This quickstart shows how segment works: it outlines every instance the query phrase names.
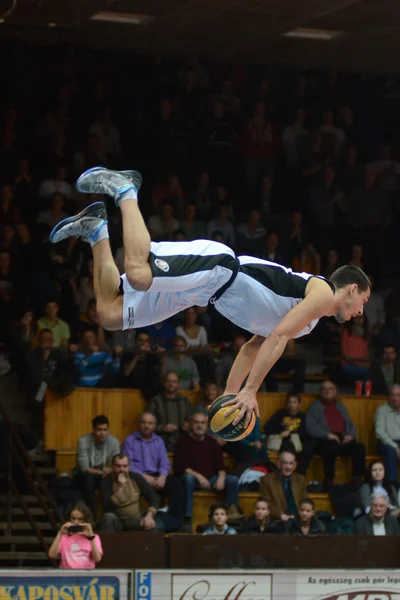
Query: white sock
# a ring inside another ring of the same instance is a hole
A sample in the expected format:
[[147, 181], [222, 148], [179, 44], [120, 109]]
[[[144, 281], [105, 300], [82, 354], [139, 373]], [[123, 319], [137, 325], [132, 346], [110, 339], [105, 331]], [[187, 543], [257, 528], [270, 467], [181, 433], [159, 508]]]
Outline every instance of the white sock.
[[109, 239], [108, 225], [108, 221], [104, 221], [101, 226], [99, 230], [96, 232], [96, 236], [93, 240], [89, 240], [92, 247], [101, 241], [105, 239]]
[[132, 187], [118, 198], [118, 205], [122, 202], [128, 200], [133, 200], [137, 201], [138, 200], [137, 195], [137, 191], [135, 187]]

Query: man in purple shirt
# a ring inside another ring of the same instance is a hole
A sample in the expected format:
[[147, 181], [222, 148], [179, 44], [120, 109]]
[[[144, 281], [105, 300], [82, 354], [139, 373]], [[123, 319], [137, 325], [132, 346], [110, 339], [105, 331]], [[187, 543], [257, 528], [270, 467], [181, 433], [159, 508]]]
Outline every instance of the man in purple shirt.
[[160, 436], [155, 433], [156, 425], [156, 417], [150, 412], [143, 412], [140, 418], [138, 431], [132, 433], [123, 441], [122, 450], [130, 459], [130, 471], [141, 474], [160, 496], [167, 497], [169, 501], [168, 512], [161, 512], [157, 516], [163, 519], [165, 531], [177, 530], [180, 526], [183, 516], [183, 501], [184, 489], [180, 478], [170, 476], [171, 467], [164, 441]]
[[141, 474], [157, 492], [161, 490], [166, 486], [167, 477], [170, 473], [171, 467], [163, 438], [154, 433], [156, 426], [156, 418], [151, 412], [145, 412], [140, 416], [139, 426], [139, 430], [129, 435], [124, 441], [122, 447], [123, 452], [129, 457], [130, 463], [130, 471]]

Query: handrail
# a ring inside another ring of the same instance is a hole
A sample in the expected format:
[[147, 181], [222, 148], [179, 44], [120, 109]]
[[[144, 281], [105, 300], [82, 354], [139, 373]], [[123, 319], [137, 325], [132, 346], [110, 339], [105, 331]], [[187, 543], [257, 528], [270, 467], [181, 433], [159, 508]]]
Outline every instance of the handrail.
[[[61, 522], [62, 518], [59, 508], [54, 500], [47, 487], [46, 483], [41, 476], [35, 464], [32, 460], [22, 441], [20, 436], [16, 430], [7, 413], [7, 412], [0, 402], [0, 413], [8, 427], [11, 435], [11, 440], [13, 439], [17, 442], [19, 449], [12, 443], [12, 449], [25, 475], [32, 486], [34, 492], [39, 502], [41, 503], [43, 499], [29, 472], [18, 453], [20, 451], [29, 467], [34, 474], [37, 482], [40, 486], [49, 503], [57, 516]], [[57, 524], [52, 514], [51, 516], [51, 521], [53, 526], [57, 529]]]
[[[45, 539], [32, 516], [26, 503], [14, 483], [11, 476], [9, 478], [10, 488], [13, 492], [17, 499], [24, 513], [37, 537], [45, 552], [48, 556], [49, 547]], [[57, 565], [57, 561], [49, 557], [49, 559], [56, 568]]]
[[[28, 506], [19, 491], [13, 480], [12, 471], [12, 456], [16, 459], [20, 466], [39, 504], [49, 520], [54, 529], [58, 529], [58, 525], [53, 513], [61, 520], [61, 516], [58, 508], [35, 464], [29, 455], [23, 443], [21, 438], [10, 419], [4, 407], [0, 402], [0, 413], [8, 429], [8, 444], [9, 448], [8, 473], [8, 486], [6, 498], [7, 506], [7, 534], [11, 536], [12, 524], [12, 506], [11, 493], [14, 494], [39, 542], [47, 556], [49, 547]], [[55, 567], [58, 563], [53, 559], [49, 559]], [[49, 509], [46, 499], [52, 508]]]

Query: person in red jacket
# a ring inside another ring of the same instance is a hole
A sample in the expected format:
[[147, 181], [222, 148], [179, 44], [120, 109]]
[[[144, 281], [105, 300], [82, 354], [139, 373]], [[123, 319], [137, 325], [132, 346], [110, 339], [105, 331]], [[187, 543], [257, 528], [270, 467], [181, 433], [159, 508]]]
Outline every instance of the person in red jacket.
[[186, 500], [184, 510], [184, 528], [188, 533], [192, 529], [191, 522], [192, 518], [193, 494], [195, 490], [213, 490], [217, 492], [225, 491], [225, 503], [228, 507], [228, 516], [234, 513], [238, 504], [239, 481], [237, 477], [226, 473], [222, 450], [214, 438], [206, 435], [208, 425], [207, 416], [202, 413], [198, 412], [192, 415], [190, 422], [189, 432], [180, 437], [175, 447], [174, 458], [174, 474], [182, 477], [186, 488]]

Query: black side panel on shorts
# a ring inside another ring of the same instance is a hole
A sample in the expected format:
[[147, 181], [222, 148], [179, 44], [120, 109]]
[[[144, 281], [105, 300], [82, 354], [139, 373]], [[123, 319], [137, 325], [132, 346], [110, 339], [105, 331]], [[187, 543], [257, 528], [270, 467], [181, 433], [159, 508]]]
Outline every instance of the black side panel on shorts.
[[153, 277], [177, 277], [192, 274], [201, 271], [211, 270], [219, 265], [232, 270], [236, 268], [237, 259], [229, 254], [221, 254], [204, 256], [196, 255], [187, 255], [157, 256], [150, 252], [149, 261]]
[[305, 279], [298, 275], [286, 272], [282, 267], [255, 263], [242, 265], [241, 264], [240, 271], [256, 280], [276, 294], [283, 297], [304, 298], [306, 289], [309, 279]]

